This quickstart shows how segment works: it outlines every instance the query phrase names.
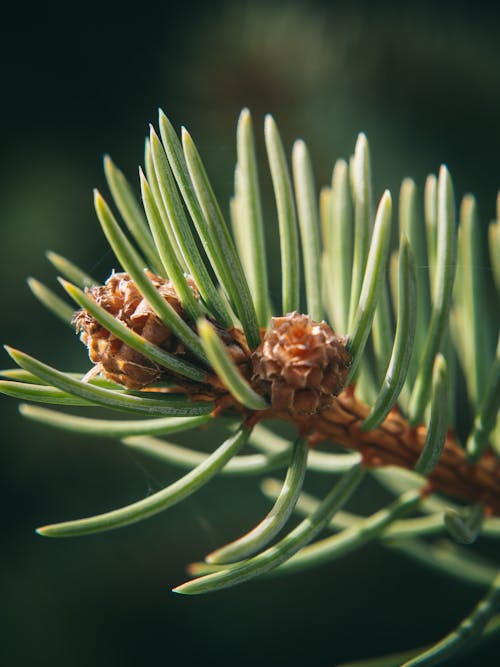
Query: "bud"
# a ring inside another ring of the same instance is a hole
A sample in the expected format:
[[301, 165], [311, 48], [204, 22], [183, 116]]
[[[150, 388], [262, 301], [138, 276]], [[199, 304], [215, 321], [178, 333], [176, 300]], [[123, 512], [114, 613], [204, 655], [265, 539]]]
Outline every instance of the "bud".
[[320, 412], [331, 405], [334, 397], [340, 392], [346, 380], [351, 358], [345, 347], [346, 338], [338, 337], [324, 321], [320, 323], [313, 321], [310, 316], [292, 312], [285, 316], [272, 318], [271, 327], [265, 334], [261, 344], [252, 355], [253, 374], [252, 382], [257, 389], [269, 398], [274, 409], [287, 411], [292, 415], [311, 415]]
[[[80, 310], [75, 314], [74, 323], [83, 343], [88, 347], [90, 359], [95, 363], [100, 365], [102, 373], [110, 379], [130, 389], [141, 389], [157, 381], [173, 377], [170, 372], [131, 348], [106, 329], [86, 310]], [[173, 354], [185, 354], [185, 347], [155, 313], [147, 301], [143, 298], [135, 284], [127, 273], [113, 273], [103, 285], [90, 288], [85, 291], [91, 298], [115, 318], [149, 342]], [[179, 315], [184, 316], [182, 305], [171, 282], [148, 271], [149, 277], [158, 291]], [[198, 291], [192, 278], [188, 277], [188, 284], [197, 298]]]

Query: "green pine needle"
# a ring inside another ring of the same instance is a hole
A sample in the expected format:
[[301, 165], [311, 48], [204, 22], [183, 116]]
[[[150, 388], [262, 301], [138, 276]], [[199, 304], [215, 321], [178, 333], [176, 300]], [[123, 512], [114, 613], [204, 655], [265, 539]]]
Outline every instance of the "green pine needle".
[[263, 410], [269, 407], [267, 401], [261, 396], [255, 392], [243, 377], [225, 349], [224, 345], [217, 335], [216, 331], [210, 323], [204, 319], [198, 321], [198, 328], [204, 347], [207, 356], [211, 364], [227, 388], [235, 398], [249, 409], [258, 410]]
[[60, 274], [78, 286], [83, 288], [98, 284], [98, 281], [89, 275], [69, 260], [62, 256], [52, 251], [47, 251], [46, 254], [47, 258]]
[[208, 563], [219, 564], [231, 563], [247, 557], [257, 552], [268, 544], [279, 532], [286, 523], [293, 511], [301, 490], [307, 466], [308, 444], [306, 438], [298, 438], [294, 445], [293, 452], [286, 478], [274, 505], [270, 511], [254, 529], [231, 543], [209, 554], [205, 559]]
[[0, 380], [0, 392], [8, 396], [25, 401], [58, 405], [89, 406], [96, 404], [91, 398], [85, 399], [59, 389], [53, 386], [48, 386], [14, 381]]
[[359, 365], [364, 348], [370, 332], [375, 311], [382, 287], [388, 258], [392, 211], [392, 201], [389, 191], [385, 191], [380, 202], [377, 212], [360, 295], [352, 327], [349, 336], [347, 347], [352, 356], [352, 360], [347, 383], [353, 377]]
[[[199, 465], [207, 458], [207, 454], [191, 449], [148, 435], [128, 437], [123, 440], [123, 444], [137, 452], [161, 462], [171, 465], [178, 468], [190, 470]], [[224, 476], [238, 476], [259, 475], [285, 467], [289, 464], [291, 454], [290, 447], [286, 451], [267, 455], [257, 454], [239, 455], [232, 458], [218, 474]]]
[[150, 517], [169, 508], [190, 496], [212, 479], [215, 474], [228, 462], [245, 443], [249, 435], [249, 430], [243, 427], [221, 445], [196, 468], [169, 486], [143, 499], [125, 507], [92, 517], [42, 527], [36, 530], [41, 535], [48, 537], [70, 537], [106, 531], [125, 526]]
[[282, 284], [282, 312], [287, 313], [299, 310], [299, 304], [300, 271], [297, 224], [291, 179], [284, 150], [277, 126], [272, 116], [267, 115], [265, 119], [265, 136], [267, 153], [273, 184], [277, 210], [280, 240]]
[[320, 504], [315, 512], [276, 544], [257, 555], [220, 571], [209, 574], [188, 582], [174, 589], [174, 592], [191, 595], [213, 592], [242, 583], [270, 571], [286, 561], [295, 553], [313, 539], [327, 524], [334, 513], [344, 505], [361, 481], [364, 474], [363, 469], [359, 466], [354, 466], [334, 487]]
[[369, 146], [365, 134], [361, 133], [358, 137], [353, 158], [350, 167], [350, 175], [354, 204], [355, 226], [350, 297], [349, 318], [349, 330], [353, 329], [357, 311], [358, 302], [361, 293], [368, 253], [369, 241], [372, 224], [373, 206], [372, 181]]
[[306, 145], [301, 139], [294, 143], [292, 161], [296, 200], [302, 248], [306, 290], [307, 312], [314, 320], [319, 321], [323, 320], [324, 310], [321, 289], [322, 285], [319, 234], [319, 216], [315, 188], [314, 177], [309, 153]]
[[27, 279], [29, 288], [40, 303], [44, 306], [59, 319], [73, 329], [73, 320], [75, 312], [72, 308], [49, 288], [34, 278], [31, 277]]
[[326, 272], [325, 289], [325, 296], [326, 306], [336, 331], [345, 334], [348, 330], [349, 309], [351, 288], [353, 241], [353, 217], [348, 164], [343, 160], [338, 160], [335, 165], [332, 176], [329, 230], [324, 239], [325, 251], [324, 271]]
[[390, 361], [384, 380], [377, 395], [377, 399], [369, 415], [362, 424], [362, 430], [369, 430], [379, 426], [396, 403], [399, 394], [402, 389], [408, 370], [412, 353], [415, 328], [416, 301], [415, 270], [410, 246], [406, 237], [402, 236], [400, 244], [399, 257], [399, 283], [397, 314], [397, 325], [394, 343]]
[[[177, 416], [193, 416], [211, 413], [213, 407], [212, 403], [192, 402], [187, 398], [170, 394], [161, 399], [131, 395], [100, 387], [78, 380], [39, 361], [20, 351], [6, 346], [7, 352], [20, 367], [38, 376], [49, 384], [73, 396], [106, 408], [133, 412]], [[41, 395], [43, 387], [37, 387]], [[29, 400], [27, 396], [21, 396], [25, 400]]]
[[471, 613], [461, 622], [457, 628], [432, 647], [414, 658], [404, 663], [403, 667], [424, 667], [441, 663], [455, 655], [478, 638], [484, 630], [488, 622], [500, 605], [500, 572], [495, 578], [487, 594], [477, 605]]
[[249, 267], [249, 283], [254, 301], [257, 319], [260, 327], [267, 327], [271, 315], [263, 222], [262, 206], [257, 169], [257, 161], [251, 116], [247, 108], [241, 112], [237, 128], [238, 188], [238, 196], [240, 211], [238, 223], [243, 227], [246, 242], [245, 249]]
[[410, 424], [417, 424], [421, 419], [430, 394], [432, 371], [434, 360], [444, 341], [448, 323], [452, 291], [455, 273], [455, 257], [456, 249], [455, 226], [455, 208], [451, 178], [446, 167], [442, 166], [439, 173], [438, 190], [438, 230], [436, 265], [436, 270], [433, 287], [433, 301], [431, 318], [424, 350], [421, 355], [418, 374], [411, 398], [409, 409]]
[[104, 169], [108, 185], [112, 194], [115, 203], [128, 228], [139, 247], [150, 264], [151, 269], [162, 275], [162, 268], [155, 245], [148, 228], [144, 214], [139, 202], [136, 198], [130, 185], [124, 175], [116, 166], [112, 161], [110, 157], [106, 155], [104, 158]]
[[395, 519], [415, 509], [420, 504], [420, 493], [409, 491], [386, 508], [337, 534], [305, 547], [302, 551], [289, 559], [276, 571], [276, 575], [287, 574], [296, 571], [318, 566], [323, 563], [332, 561], [356, 549], [379, 536]]
[[95, 436], [119, 438], [136, 435], [149, 434], [165, 435], [177, 433], [193, 429], [208, 423], [214, 418], [210, 415], [179, 418], [171, 417], [148, 419], [127, 420], [119, 419], [114, 420], [89, 418], [36, 407], [22, 403], [19, 408], [22, 415], [29, 419], [61, 430]]
[[430, 475], [437, 465], [444, 446], [447, 429], [447, 384], [448, 384], [446, 363], [443, 355], [438, 355], [435, 361], [432, 378], [432, 384], [430, 408], [430, 415], [424, 447], [415, 466], [415, 471], [423, 475]]
[[497, 421], [500, 408], [500, 333], [499, 335], [495, 359], [493, 364], [490, 370], [482, 400], [475, 418], [472, 432], [467, 441], [467, 450], [469, 460], [473, 462], [477, 461], [489, 445], [489, 439]]

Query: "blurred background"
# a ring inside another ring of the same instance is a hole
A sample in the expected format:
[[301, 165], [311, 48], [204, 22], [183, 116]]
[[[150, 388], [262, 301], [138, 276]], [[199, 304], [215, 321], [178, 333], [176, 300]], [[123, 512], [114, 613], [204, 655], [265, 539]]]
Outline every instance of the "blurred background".
[[[54, 285], [54, 274], [43, 254], [49, 248], [63, 254], [103, 281], [116, 263], [101, 234], [91, 204], [91, 190], [95, 185], [107, 193], [101, 167], [105, 152], [135, 181], [149, 121], [155, 123], [160, 105], [176, 125], [186, 124], [197, 142], [221, 201], [226, 203], [232, 191], [236, 119], [243, 105], [252, 109], [256, 129], [262, 128], [264, 113], [273, 112], [288, 148], [299, 135], [310, 144], [318, 186], [328, 183], [335, 158], [351, 155], [358, 131], [365, 131], [370, 139], [377, 196], [388, 186], [396, 196], [402, 177], [413, 176], [422, 188], [426, 175], [447, 162], [459, 197], [469, 190], [477, 195], [483, 224], [494, 216], [496, 194], [500, 184], [500, 74], [499, 9], [484, 9], [480, 3], [419, 2], [405, 9], [400, 2], [208, 2], [161, 3], [143, 13], [100, 9], [98, 14], [26, 16], [15, 13], [4, 22], [0, 43], [2, 76], [2, 143], [0, 151], [0, 231], [2, 298], [1, 339], [65, 370], [86, 370], [89, 361], [81, 343], [34, 300], [24, 282], [28, 274]], [[331, 565], [291, 577], [260, 581], [204, 598], [177, 598], [169, 589], [186, 579], [185, 565], [252, 526], [270, 507], [259, 492], [258, 480], [219, 480], [166, 514], [112, 533], [72, 540], [53, 541], [36, 536], [33, 528], [46, 523], [96, 513], [131, 502], [174, 480], [179, 473], [123, 450], [117, 442], [71, 436], [22, 421], [14, 401], [2, 399], [0, 466], [3, 517], [1, 557], [0, 664], [10, 666], [198, 665], [333, 665], [346, 660], [421, 645], [440, 638], [472, 608], [481, 591], [437, 576], [374, 545]], [[489, 645], [452, 665], [494, 665], [499, 646]], [[378, 507], [385, 499], [380, 490], [368, 486], [357, 510]], [[307, 490], [325, 492], [327, 481], [310, 477]], [[269, 175], [262, 160], [261, 179], [269, 195]], [[265, 213], [272, 222], [275, 206], [268, 196]], [[12, 366], [5, 353], [1, 365]]]

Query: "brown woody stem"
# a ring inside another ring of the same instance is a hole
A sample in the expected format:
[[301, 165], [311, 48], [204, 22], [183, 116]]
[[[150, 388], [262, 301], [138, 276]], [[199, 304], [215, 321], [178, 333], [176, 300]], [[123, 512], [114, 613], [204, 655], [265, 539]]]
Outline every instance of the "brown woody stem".
[[[294, 422], [300, 432], [308, 435], [311, 446], [323, 441], [329, 441], [361, 453], [365, 467], [396, 466], [413, 470], [421, 453], [426, 439], [426, 428], [423, 424], [412, 428], [395, 408], [379, 427], [370, 431], [361, 431], [361, 424], [369, 413], [369, 407], [360, 401], [354, 393], [354, 385], [350, 385], [336, 397], [331, 406], [314, 415], [297, 417], [273, 409], [253, 415], [255, 422], [272, 417]], [[475, 465], [467, 462], [465, 452], [451, 429], [447, 433], [442, 454], [434, 471], [429, 475], [427, 493], [440, 492], [469, 503], [482, 503], [488, 514], [500, 516], [500, 461], [490, 453], [486, 453]]]

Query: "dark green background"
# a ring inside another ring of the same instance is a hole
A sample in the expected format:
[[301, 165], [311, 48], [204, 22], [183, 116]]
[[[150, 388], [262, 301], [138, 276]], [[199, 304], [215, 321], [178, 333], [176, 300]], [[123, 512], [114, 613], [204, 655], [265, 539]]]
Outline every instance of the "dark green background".
[[[500, 179], [500, 75], [499, 16], [478, 3], [419, 3], [409, 10], [390, 3], [332, 2], [246, 4], [218, 1], [141, 6], [131, 10], [80, 10], [80, 15], [25, 15], [23, 8], [4, 19], [0, 49], [2, 73], [2, 136], [0, 169], [1, 339], [66, 370], [85, 369], [89, 364], [80, 342], [36, 303], [24, 283], [28, 274], [50, 283], [54, 275], [43, 255], [47, 247], [63, 253], [103, 281], [116, 264], [100, 233], [91, 204], [91, 187], [105, 188], [100, 156], [107, 151], [134, 180], [148, 126], [162, 106], [176, 124], [185, 124], [195, 137], [223, 203], [232, 189], [235, 123], [241, 106], [249, 106], [260, 129], [265, 111], [274, 113], [289, 147], [297, 135], [309, 141], [319, 185], [327, 184], [335, 158], [351, 154], [358, 131], [366, 131], [371, 142], [377, 196], [388, 185], [396, 195], [401, 178], [412, 174], [419, 184], [445, 160], [451, 170], [458, 195], [475, 192], [483, 222], [493, 218]], [[431, 642], [452, 628], [477, 600], [481, 592], [431, 573], [374, 546], [332, 564], [291, 578], [260, 581], [212, 596], [192, 599], [174, 596], [169, 588], [185, 579], [184, 565], [251, 526], [267, 509], [256, 480], [218, 481], [167, 514], [113, 533], [72, 540], [52, 541], [35, 536], [33, 528], [44, 523], [95, 513], [133, 501], [173, 480], [178, 473], [124, 451], [117, 443], [73, 437], [22, 421], [14, 401], [2, 400], [1, 486], [3, 495], [0, 665], [13, 666], [240, 665], [325, 665]], [[497, 665], [499, 647], [491, 645], [455, 665]], [[369, 485], [359, 507], [375, 509], [385, 499]], [[326, 481], [310, 476], [308, 490], [325, 491]], [[273, 221], [274, 210], [270, 199], [266, 218]], [[12, 365], [4, 353], [2, 366]]]

